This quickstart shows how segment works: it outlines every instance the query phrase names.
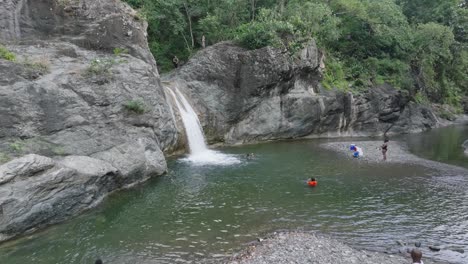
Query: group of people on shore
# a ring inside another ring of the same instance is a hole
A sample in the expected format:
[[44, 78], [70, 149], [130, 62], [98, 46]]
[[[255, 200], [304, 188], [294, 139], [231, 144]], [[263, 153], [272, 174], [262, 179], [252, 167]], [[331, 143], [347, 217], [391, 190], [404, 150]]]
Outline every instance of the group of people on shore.
[[[352, 156], [355, 158], [360, 158], [364, 156], [364, 153], [361, 147], [360, 147], [355, 144], [351, 144], [350, 146], [350, 150], [354, 152], [353, 153]], [[390, 139], [386, 138], [385, 137], [384, 142], [379, 148], [381, 150], [384, 162], [385, 161], [387, 160], [387, 158], [388, 144], [389, 140]]]

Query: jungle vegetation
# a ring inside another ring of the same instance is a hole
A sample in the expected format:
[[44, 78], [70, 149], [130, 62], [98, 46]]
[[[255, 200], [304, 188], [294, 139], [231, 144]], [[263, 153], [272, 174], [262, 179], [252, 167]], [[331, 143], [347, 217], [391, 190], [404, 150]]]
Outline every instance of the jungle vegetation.
[[148, 21], [149, 46], [157, 61], [162, 72], [172, 70], [172, 59], [175, 55], [182, 61], [186, 61], [195, 52], [202, 47], [202, 35], [206, 40], [206, 45], [211, 45], [221, 41], [234, 41], [246, 48], [255, 49], [270, 46], [282, 48], [290, 52], [291, 56], [311, 39], [315, 39], [320, 49], [326, 56], [326, 71], [324, 75], [323, 85], [328, 88], [339, 88], [358, 92], [383, 83], [389, 83], [395, 87], [409, 92], [417, 102], [429, 101], [459, 107], [462, 96], [468, 95], [468, 33], [468, 5], [466, 0], [124, 0], [138, 11], [138, 17]]

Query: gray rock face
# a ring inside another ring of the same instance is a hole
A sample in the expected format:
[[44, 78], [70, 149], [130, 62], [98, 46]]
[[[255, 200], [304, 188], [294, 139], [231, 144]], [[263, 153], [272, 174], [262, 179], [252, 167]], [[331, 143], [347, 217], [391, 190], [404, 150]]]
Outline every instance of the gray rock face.
[[140, 182], [153, 175], [161, 175], [166, 171], [167, 166], [164, 155], [157, 145], [150, 141], [142, 139], [135, 142], [122, 144], [106, 151], [94, 154], [93, 157], [107, 162], [111, 164], [123, 174], [123, 179], [125, 184], [130, 185], [133, 183]]
[[48, 169], [54, 166], [54, 163], [52, 159], [32, 154], [28, 155], [10, 162], [1, 167], [0, 168], [0, 185], [7, 183], [11, 180], [16, 177], [27, 177], [43, 171]]
[[[90, 207], [110, 191], [117, 188], [118, 176], [118, 171], [109, 164], [88, 157], [76, 156], [70, 156], [62, 163], [52, 161], [52, 167], [33, 173], [26, 174], [21, 177], [17, 176], [7, 184], [0, 185], [0, 206], [2, 214], [0, 221], [0, 237], [6, 239], [25, 232], [33, 228], [38, 228], [45, 225], [62, 221], [85, 209]], [[22, 167], [37, 163], [37, 159], [47, 159], [47, 158], [35, 155], [30, 155], [23, 158], [12, 161], [0, 167]]]
[[345, 92], [326, 90], [320, 84], [323, 65], [322, 56], [313, 41], [294, 59], [279, 50], [269, 47], [252, 51], [245, 50], [229, 43], [220, 43], [205, 49], [196, 55], [185, 65], [166, 79], [177, 85], [190, 97], [201, 117], [206, 133], [210, 141], [224, 141], [228, 143], [242, 143], [263, 140], [293, 138], [308, 136], [316, 137], [380, 135], [386, 133], [406, 133], [426, 130], [437, 125], [437, 119], [430, 110], [408, 102], [408, 97], [387, 85], [383, 85], [363, 94], [355, 95]]
[[[0, 161], [26, 155], [0, 166], [0, 237], [8, 238], [29, 230], [65, 220], [88, 208], [92, 207], [110, 192], [133, 185], [155, 175], [162, 175], [167, 169], [163, 151], [170, 151], [176, 143], [177, 130], [162, 88], [154, 59], [148, 49], [146, 38], [146, 23], [137, 19], [135, 11], [119, 1], [109, 0], [92, 1], [86, 0], [66, 1], [44, 0], [31, 1], [21, 0], [0, 1], [0, 35], [2, 43], [18, 57], [15, 62], [0, 59]], [[144, 113], [125, 106], [134, 102]], [[123, 54], [114, 54], [115, 47], [124, 50]]]
[[[102, 159], [93, 158], [86, 156], [70, 156], [57, 160], [33, 154], [8, 162], [0, 167], [0, 241], [16, 236], [25, 232], [63, 221], [81, 212], [94, 206], [110, 193], [116, 190], [131, 186], [153, 175], [159, 175], [167, 170], [163, 154], [156, 145], [145, 145], [144, 139], [134, 145], [119, 146], [105, 152], [98, 154]], [[109, 163], [103, 160], [110, 158]]]
[[[58, 1], [46, 0], [40, 1], [11, 0], [0, 2], [0, 31], [3, 39], [15, 41], [6, 46], [19, 57], [16, 62], [0, 60], [0, 108], [2, 115], [0, 123], [0, 140], [6, 138], [39, 139], [60, 147], [62, 154], [90, 155], [143, 137], [152, 140], [164, 150], [169, 149], [174, 144], [176, 131], [160, 81], [155, 62], [147, 46], [146, 37], [146, 24], [136, 19], [136, 12], [119, 1], [106, 0], [102, 1]], [[145, 113], [139, 115], [125, 109], [124, 104], [133, 101], [140, 101]], [[119, 56], [111, 54], [115, 47], [129, 52]]]

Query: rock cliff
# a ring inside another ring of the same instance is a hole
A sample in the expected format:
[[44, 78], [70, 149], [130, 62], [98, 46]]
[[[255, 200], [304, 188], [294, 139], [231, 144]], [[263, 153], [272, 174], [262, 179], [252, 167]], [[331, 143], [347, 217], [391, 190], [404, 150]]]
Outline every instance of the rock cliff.
[[340, 91], [324, 89], [320, 84], [323, 68], [322, 56], [313, 41], [296, 57], [291, 57], [280, 50], [269, 47], [252, 51], [246, 50], [229, 43], [219, 43], [200, 52], [175, 72], [165, 77], [166, 80], [178, 84], [192, 100], [199, 112], [210, 142], [222, 141], [231, 144], [277, 139], [304, 137], [364, 136], [401, 133], [420, 132], [437, 125], [437, 119], [430, 109], [412, 103], [406, 95], [387, 85], [382, 85], [367, 92], [356, 94]]
[[0, 0], [0, 28], [1, 44], [16, 55], [15, 61], [0, 59], [0, 158], [3, 163], [13, 158], [32, 153], [39, 154], [14, 160], [0, 167], [0, 240], [18, 235], [28, 230], [64, 220], [94, 205], [112, 191], [129, 186], [155, 175], [162, 175], [166, 170], [166, 162], [162, 151], [169, 151], [176, 142], [176, 128], [162, 88], [154, 59], [148, 49], [146, 39], [146, 23], [138, 19], [135, 11], [118, 1], [110, 0], [91, 1], [87, 0]]

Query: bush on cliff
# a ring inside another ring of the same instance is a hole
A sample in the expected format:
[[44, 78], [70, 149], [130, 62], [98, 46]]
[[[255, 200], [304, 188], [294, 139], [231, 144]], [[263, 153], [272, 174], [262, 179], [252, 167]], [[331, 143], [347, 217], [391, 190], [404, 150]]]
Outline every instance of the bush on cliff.
[[15, 61], [16, 59], [16, 55], [8, 50], [6, 47], [0, 44], [0, 59], [4, 59], [10, 61]]
[[146, 108], [145, 104], [141, 101], [137, 100], [132, 100], [127, 102], [123, 105], [125, 109], [131, 112], [138, 114], [142, 114], [146, 112]]
[[97, 76], [102, 75], [110, 75], [112, 71], [110, 71], [113, 66], [117, 64], [116, 60], [112, 58], [103, 58], [99, 59], [93, 59], [90, 63], [86, 70], [86, 75], [90, 76], [97, 75]]

